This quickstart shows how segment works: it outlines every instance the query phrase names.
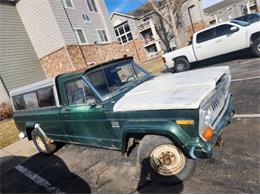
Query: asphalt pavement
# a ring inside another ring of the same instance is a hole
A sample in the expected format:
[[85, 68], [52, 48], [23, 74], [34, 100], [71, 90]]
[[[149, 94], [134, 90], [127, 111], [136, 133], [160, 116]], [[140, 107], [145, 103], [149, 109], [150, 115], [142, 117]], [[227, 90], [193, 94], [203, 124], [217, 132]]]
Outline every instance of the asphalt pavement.
[[[153, 183], [149, 180], [149, 176], [141, 174], [142, 167], [138, 166], [135, 161], [136, 151], [133, 152], [129, 158], [122, 156], [120, 152], [69, 144], [65, 145], [52, 156], [45, 156], [41, 154], [37, 154], [27, 159], [21, 164], [5, 172], [1, 166], [1, 174], [0, 187], [1, 193], [239, 193], [260, 193], [260, 122], [259, 118], [260, 112], [259, 102], [260, 98], [260, 58], [253, 58], [249, 57], [245, 54], [241, 54], [241, 58], [231, 59], [221, 62], [210, 62], [204, 66], [218, 66], [229, 65], [231, 69], [232, 77], [231, 91], [233, 95], [236, 114], [231, 123], [223, 132], [224, 144], [222, 147], [215, 147], [213, 159], [207, 160], [199, 160], [194, 175], [182, 183], [177, 185], [160, 185]], [[202, 68], [202, 66], [192, 68]]]

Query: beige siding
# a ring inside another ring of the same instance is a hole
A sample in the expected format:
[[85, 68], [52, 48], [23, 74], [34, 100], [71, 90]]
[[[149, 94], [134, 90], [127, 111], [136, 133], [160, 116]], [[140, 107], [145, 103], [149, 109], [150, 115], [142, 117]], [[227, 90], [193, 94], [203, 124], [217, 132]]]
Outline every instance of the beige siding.
[[64, 10], [63, 5], [61, 0], [49, 0], [49, 2], [51, 6], [51, 8], [56, 18], [56, 20], [58, 23], [60, 29], [62, 33], [63, 37], [65, 40], [66, 45], [70, 45], [77, 44], [77, 43], [76, 39], [74, 35], [68, 19]]
[[0, 5], [0, 68], [0, 74], [8, 90], [15, 88], [44, 79], [45, 77], [38, 59], [29, 39], [22, 22], [14, 5], [1, 2]]
[[[68, 15], [73, 28], [82, 28], [84, 31], [88, 44], [94, 44], [95, 42], [100, 43], [96, 30], [99, 29], [105, 29], [107, 33], [109, 38], [109, 42], [111, 42], [115, 41], [115, 35], [111, 31], [112, 29], [107, 26], [111, 21], [106, 21], [108, 20], [103, 18], [106, 17], [109, 19], [108, 13], [102, 13], [107, 11], [105, 10], [104, 12], [104, 8], [103, 1], [99, 1], [99, 3], [96, 3], [97, 5], [98, 12], [90, 12], [86, 3], [85, 0], [73, 0], [74, 8], [66, 8], [66, 11]], [[82, 16], [82, 14], [87, 14], [90, 18], [90, 23], [84, 23]], [[65, 10], [61, 9], [52, 9], [56, 12], [55, 15], [57, 16], [62, 15], [57, 13], [57, 12], [61, 12]], [[69, 42], [67, 39], [65, 43]], [[60, 21], [60, 18], [56, 20]], [[104, 23], [108, 22], [108, 24]], [[58, 0], [53, 0], [56, 1]]]
[[54, 15], [48, 0], [20, 0], [16, 5], [20, 16], [24, 24], [26, 30], [28, 34], [36, 52], [39, 58], [41, 58], [55, 51], [60, 48], [62, 48], [65, 44], [62, 34]]

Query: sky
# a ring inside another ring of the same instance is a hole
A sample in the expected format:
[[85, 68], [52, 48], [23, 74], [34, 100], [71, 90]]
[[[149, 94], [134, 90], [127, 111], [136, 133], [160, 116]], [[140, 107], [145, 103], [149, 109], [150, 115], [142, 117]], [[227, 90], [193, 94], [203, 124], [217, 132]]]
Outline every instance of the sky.
[[[148, 0], [105, 0], [106, 4], [110, 14], [114, 11], [116, 12], [129, 13], [127, 12], [131, 11], [145, 3]], [[202, 0], [204, 8], [214, 4], [222, 0]]]

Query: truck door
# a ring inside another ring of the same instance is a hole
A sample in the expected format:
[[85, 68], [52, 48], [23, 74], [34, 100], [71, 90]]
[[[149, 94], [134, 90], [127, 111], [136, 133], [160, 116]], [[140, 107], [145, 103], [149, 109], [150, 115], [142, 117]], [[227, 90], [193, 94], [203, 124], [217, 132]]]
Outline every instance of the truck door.
[[92, 94], [84, 80], [80, 79], [65, 83], [64, 86], [67, 102], [63, 107], [60, 113], [61, 119], [65, 126], [65, 130], [69, 141], [89, 145], [91, 146], [121, 148], [120, 142], [121, 144], [120, 136], [119, 132], [113, 129], [109, 120], [106, 120], [106, 115], [104, 111], [104, 107], [100, 104], [96, 103], [95, 96]]
[[217, 27], [216, 28], [216, 48], [215, 50], [217, 55], [221, 55], [225, 54], [239, 50], [243, 49], [248, 47], [247, 42], [247, 34], [245, 31], [245, 29], [229, 24], [224, 24]]
[[215, 36], [215, 28], [211, 28], [213, 29], [206, 30], [197, 34], [197, 35], [193, 41], [194, 52], [196, 57], [198, 61], [210, 58], [216, 56], [215, 47], [216, 47]]

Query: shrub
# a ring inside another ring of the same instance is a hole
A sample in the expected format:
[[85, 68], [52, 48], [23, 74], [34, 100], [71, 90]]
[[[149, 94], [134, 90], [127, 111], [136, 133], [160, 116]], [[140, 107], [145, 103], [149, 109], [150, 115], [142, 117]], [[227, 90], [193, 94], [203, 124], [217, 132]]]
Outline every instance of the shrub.
[[8, 103], [0, 103], [0, 120], [11, 118], [13, 114], [12, 106]]

